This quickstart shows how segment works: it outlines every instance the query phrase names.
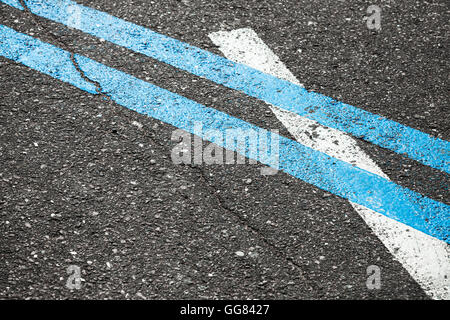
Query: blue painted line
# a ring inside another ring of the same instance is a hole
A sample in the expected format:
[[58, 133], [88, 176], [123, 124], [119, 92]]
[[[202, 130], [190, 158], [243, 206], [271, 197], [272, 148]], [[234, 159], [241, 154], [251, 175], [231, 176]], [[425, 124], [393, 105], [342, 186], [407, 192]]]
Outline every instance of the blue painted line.
[[[94, 9], [80, 5], [70, 0], [35, 0], [24, 0], [34, 14], [73, 27], [78, 28], [82, 31], [158, 60], [233, 89], [241, 91], [251, 96], [316, 121], [326, 126], [334, 128], [411, 158], [437, 169], [450, 173], [450, 143], [396, 122], [314, 92], [309, 92], [301, 87], [246, 66], [229, 60], [196, 47]], [[78, 12], [81, 19], [79, 24], [73, 25], [73, 12]], [[18, 6], [16, 0], [0, 0], [5, 3]]]
[[[238, 145], [212, 139], [205, 134], [208, 130], [219, 130], [224, 133], [228, 129], [259, 130], [268, 131], [214, 109], [206, 107], [198, 103], [109, 67], [83, 56], [74, 55], [81, 69], [89, 79], [96, 81], [101, 85], [103, 92], [118, 104], [135, 111], [162, 121], [194, 134], [195, 123], [201, 122], [206, 130], [200, 134], [202, 138], [276, 168], [313, 185], [366, 207], [446, 242], [449, 243], [450, 219], [450, 206], [428, 198], [371, 173], [307, 147], [295, 141], [276, 135], [280, 142], [279, 153], [279, 167], [274, 166], [266, 157], [262, 158], [244, 146], [244, 150], [240, 150]], [[69, 53], [59, 48], [18, 32], [0, 24], [0, 55], [77, 87], [92, 94], [98, 94], [93, 85], [82, 78], [71, 62]], [[269, 158], [273, 155], [269, 149]]]

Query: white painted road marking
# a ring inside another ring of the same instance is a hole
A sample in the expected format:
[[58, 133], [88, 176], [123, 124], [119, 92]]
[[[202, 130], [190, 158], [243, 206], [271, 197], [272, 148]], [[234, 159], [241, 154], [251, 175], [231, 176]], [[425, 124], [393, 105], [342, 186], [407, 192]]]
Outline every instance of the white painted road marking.
[[[353, 207], [364, 220], [392, 254], [421, 286], [428, 295], [435, 299], [450, 299], [450, 248], [444, 241], [439, 240], [358, 204], [350, 202]], [[307, 146], [354, 165], [385, 178], [389, 179], [369, 156], [359, 147], [354, 139], [341, 131], [323, 126], [312, 120], [268, 104], [271, 109], [297, 141]], [[211, 33], [209, 36], [213, 43], [217, 45], [225, 57], [235, 62], [244, 64], [261, 71], [298, 85], [302, 85], [280, 60], [276, 54], [264, 43], [252, 29], [245, 28], [231, 31], [222, 31]]]

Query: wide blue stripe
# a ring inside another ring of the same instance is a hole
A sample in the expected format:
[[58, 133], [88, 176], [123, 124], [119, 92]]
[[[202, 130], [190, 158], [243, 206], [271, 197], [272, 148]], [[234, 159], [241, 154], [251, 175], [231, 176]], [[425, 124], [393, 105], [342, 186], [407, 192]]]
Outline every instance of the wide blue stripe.
[[[282, 136], [277, 136], [280, 142], [279, 157], [279, 169], [316, 186], [371, 209], [449, 243], [450, 215], [450, 207], [437, 201], [430, 199], [378, 176], [317, 151]], [[87, 77], [99, 83], [106, 94], [117, 103], [127, 108], [160, 120], [194, 134], [194, 123], [201, 122], [206, 130], [214, 129], [223, 132], [230, 128], [241, 129], [264, 130], [251, 124], [168, 91], [82, 56], [76, 54], [77, 63]], [[5, 26], [0, 25], [0, 55], [68, 83], [93, 94], [97, 94], [94, 86], [82, 78], [71, 62], [69, 53], [56, 47], [15, 31]], [[260, 158], [247, 149], [241, 150], [236, 146], [219, 141], [210, 140], [233, 151], [239, 151], [246, 156], [277, 168], [269, 160]], [[207, 141], [208, 137], [203, 133], [199, 135]]]
[[[450, 143], [383, 117], [368, 112], [317, 93], [310, 92], [299, 86], [226, 59], [201, 49], [91, 8], [79, 5], [71, 0], [37, 0], [24, 0], [31, 11], [37, 15], [77, 28], [85, 32], [187, 71], [233, 89], [239, 90], [249, 95], [316, 121], [326, 126], [334, 128], [409, 157], [437, 169], [450, 173]], [[80, 21], [76, 24], [74, 14], [79, 14]], [[0, 0], [5, 3], [18, 2], [11, 0]]]

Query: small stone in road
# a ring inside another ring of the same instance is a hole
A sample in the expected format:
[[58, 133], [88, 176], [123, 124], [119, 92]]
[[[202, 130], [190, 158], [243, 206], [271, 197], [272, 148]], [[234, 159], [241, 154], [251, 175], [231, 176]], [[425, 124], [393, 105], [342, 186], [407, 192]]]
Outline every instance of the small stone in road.
[[136, 292], [136, 296], [142, 299], [146, 300], [147, 299], [142, 293], [138, 292], [137, 294]]
[[140, 129], [144, 126], [140, 123], [136, 121], [133, 121], [132, 124]]
[[239, 257], [243, 257], [245, 255], [244, 252], [240, 251], [236, 251], [235, 254]]

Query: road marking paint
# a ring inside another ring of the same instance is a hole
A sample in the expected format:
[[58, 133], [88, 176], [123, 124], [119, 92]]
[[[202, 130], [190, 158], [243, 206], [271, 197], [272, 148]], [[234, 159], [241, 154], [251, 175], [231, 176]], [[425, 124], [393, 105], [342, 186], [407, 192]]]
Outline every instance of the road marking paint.
[[[435, 299], [450, 299], [450, 249], [446, 243], [371, 210], [355, 203], [350, 202], [357, 212], [369, 226], [391, 253], [404, 267], [429, 296]], [[354, 164], [361, 168], [385, 178], [390, 179], [376, 164], [357, 144], [355, 140], [346, 134], [331, 128], [324, 127], [314, 121], [270, 105], [269, 106], [276, 116], [286, 127], [295, 138], [300, 143], [346, 162]], [[252, 29], [244, 28], [231, 31], [220, 31], [209, 34], [210, 40], [217, 45], [226, 58], [246, 65], [298, 85], [302, 85], [280, 60], [278, 56], [266, 45]]]
[[[299, 85], [262, 72], [242, 64], [237, 63], [196, 47], [94, 9], [80, 5], [70, 0], [48, 0], [44, 3], [40, 0], [24, 0], [30, 11], [37, 15], [69, 26], [158, 60], [230, 88], [241, 91], [253, 97], [318, 122], [325, 126], [337, 129], [416, 160], [435, 168], [450, 173], [450, 142], [432, 136], [383, 117], [335, 100], [314, 92], [309, 92]], [[78, 13], [77, 17], [81, 20], [73, 25], [71, 14], [74, 10]], [[5, 3], [18, 2], [9, 0], [0, 0]]]
[[[277, 117], [286, 127], [291, 134], [295, 137], [297, 141], [309, 147], [322, 152], [346, 162], [356, 165], [365, 170], [379, 175], [387, 179], [389, 179], [363, 151], [359, 148], [354, 139], [338, 130], [331, 128], [325, 127], [313, 120], [279, 108], [273, 105], [269, 104], [270, 109], [274, 112]], [[247, 65], [262, 72], [269, 74], [298, 85], [303, 86], [264, 42], [258, 36], [252, 29], [245, 28], [231, 31], [221, 31], [208, 34], [211, 40], [227, 58], [235, 62]]]
[[[279, 140], [279, 164], [276, 168], [313, 185], [406, 224], [432, 236], [450, 243], [449, 233], [450, 229], [450, 206], [426, 197], [374, 174], [322, 153], [282, 136], [276, 135]], [[218, 130], [222, 132], [232, 128], [257, 131], [263, 129], [214, 109], [206, 107], [198, 103], [104, 65], [81, 55], [74, 55], [78, 65], [89, 80], [99, 83], [104, 93], [118, 104], [135, 111], [162, 121], [194, 134], [195, 123], [201, 122], [208, 130]], [[70, 54], [64, 50], [21, 33], [0, 24], [0, 55], [75, 86], [96, 95], [93, 84], [81, 79], [77, 70], [70, 60]], [[266, 154], [268, 158], [259, 159], [260, 152], [256, 154], [245, 145], [224, 142], [209, 138], [202, 133], [201, 138], [270, 166], [266, 159], [274, 158], [270, 149]], [[274, 133], [268, 132], [268, 141]], [[271, 145], [269, 140], [267, 145]]]

